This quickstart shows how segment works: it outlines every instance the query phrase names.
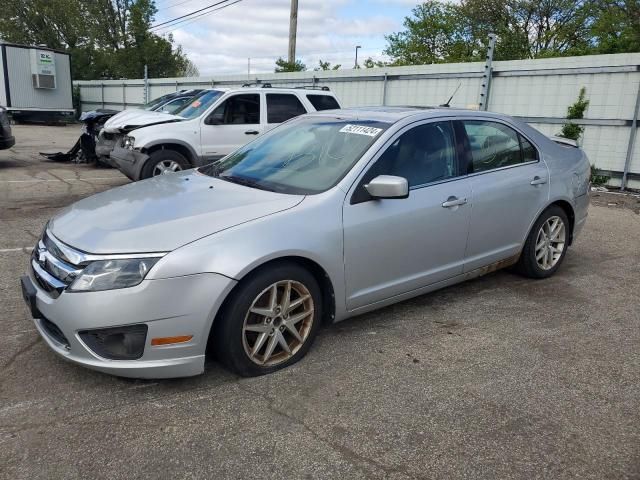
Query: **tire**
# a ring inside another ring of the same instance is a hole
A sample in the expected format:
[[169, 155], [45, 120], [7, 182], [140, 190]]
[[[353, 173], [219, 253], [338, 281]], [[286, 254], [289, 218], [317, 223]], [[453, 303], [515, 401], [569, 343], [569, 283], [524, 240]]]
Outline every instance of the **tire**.
[[175, 150], [167, 149], [161, 149], [152, 152], [142, 168], [140, 179], [150, 178], [161, 174], [161, 167], [164, 164], [172, 170], [165, 170], [165, 173], [170, 173], [188, 168], [190, 167], [189, 162], [185, 156]]
[[[242, 376], [257, 376], [270, 373], [287, 367], [299, 361], [309, 350], [317, 334], [322, 318], [322, 295], [317, 281], [309, 271], [294, 263], [278, 263], [260, 269], [241, 281], [225, 304], [217, 319], [212, 332], [211, 344], [219, 361], [229, 369]], [[291, 285], [290, 303], [301, 300], [300, 304], [285, 314], [283, 301], [287, 284]], [[276, 285], [276, 307], [269, 313], [271, 299], [274, 285]], [[294, 328], [298, 333], [297, 339], [290, 328]], [[290, 352], [285, 351], [282, 341], [285, 342]], [[272, 353], [267, 355], [271, 347]], [[255, 355], [251, 356], [255, 348]]]
[[[524, 245], [520, 258], [514, 270], [527, 277], [537, 279], [548, 278], [556, 272], [565, 258], [568, 247], [570, 235], [570, 224], [567, 216], [563, 209], [558, 206], [552, 205], [543, 212], [533, 226]], [[558, 225], [562, 224], [562, 233], [556, 233], [557, 242], [552, 241], [555, 230], [549, 230], [553, 227], [558, 230], [559, 226], [554, 227], [556, 220]], [[545, 236], [549, 237], [548, 232], [551, 232], [551, 240], [547, 242]]]

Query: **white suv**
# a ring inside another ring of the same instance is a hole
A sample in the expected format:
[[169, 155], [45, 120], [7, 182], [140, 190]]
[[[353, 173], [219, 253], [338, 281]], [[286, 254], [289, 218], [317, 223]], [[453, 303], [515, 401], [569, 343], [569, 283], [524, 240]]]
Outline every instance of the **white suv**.
[[111, 154], [111, 163], [134, 181], [201, 165], [217, 160], [237, 149], [262, 133], [293, 117], [310, 112], [341, 108], [335, 96], [327, 87], [273, 88], [269, 83], [258, 86], [248, 85], [234, 90], [211, 89], [205, 90], [181, 110], [173, 114], [143, 111], [127, 111], [113, 117], [105, 123], [104, 130], [119, 137]]

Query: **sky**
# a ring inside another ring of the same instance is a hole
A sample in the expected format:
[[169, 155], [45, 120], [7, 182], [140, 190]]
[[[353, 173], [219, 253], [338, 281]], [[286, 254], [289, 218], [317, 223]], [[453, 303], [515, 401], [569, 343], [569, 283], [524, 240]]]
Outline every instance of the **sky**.
[[[175, 41], [196, 65], [203, 76], [247, 73], [247, 58], [251, 58], [251, 73], [273, 72], [277, 57], [287, 58], [290, 8], [290, 0], [241, 0], [240, 2], [210, 14], [172, 26], [161, 26], [153, 30], [162, 35], [172, 34]], [[352, 68], [355, 60], [355, 46], [360, 45], [359, 62], [368, 57], [378, 60], [384, 60], [385, 34], [402, 30], [402, 22], [419, 0], [299, 0], [299, 4], [296, 57], [312, 69], [317, 66], [320, 59], [336, 64], [342, 64], [342, 68]], [[215, 3], [220, 0], [155, 0], [158, 11], [154, 25], [189, 13]]]

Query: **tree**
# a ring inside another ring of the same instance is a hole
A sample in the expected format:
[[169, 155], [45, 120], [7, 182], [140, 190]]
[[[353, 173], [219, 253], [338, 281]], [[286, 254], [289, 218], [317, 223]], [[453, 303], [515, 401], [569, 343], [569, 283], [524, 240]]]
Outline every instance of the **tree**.
[[636, 52], [640, 51], [640, 0], [595, 0], [598, 13], [591, 27], [591, 31], [596, 44], [598, 53], [615, 53]]
[[434, 63], [471, 60], [474, 56], [473, 47], [470, 37], [468, 23], [462, 15], [462, 7], [457, 4], [436, 0], [429, 0], [413, 8], [411, 16], [405, 18], [404, 23], [405, 31], [393, 33], [385, 37], [389, 44], [384, 53], [392, 58], [394, 65], [429, 64]]
[[365, 68], [369, 68], [384, 67], [388, 65], [388, 64], [382, 61], [375, 61], [370, 57], [368, 57], [363, 63], [363, 64]]
[[341, 64], [337, 64], [332, 66], [330, 62], [323, 62], [320, 58], [319, 62], [319, 66], [315, 68], [314, 67], [314, 71], [327, 70], [337, 70], [341, 68]]
[[43, 44], [51, 48], [66, 50], [71, 54], [74, 79], [118, 78], [139, 78], [143, 75], [145, 63], [149, 68], [149, 75], [153, 77], [177, 76], [185, 69], [187, 60], [180, 47], [175, 46], [172, 37], [163, 38], [149, 30], [157, 10], [154, 0], [4, 0], [0, 12], [0, 37], [12, 42], [35, 45]]
[[458, 2], [448, 2], [444, 0], [428, 0], [414, 8], [404, 22], [404, 30], [387, 36], [388, 45], [385, 51], [396, 65], [483, 60], [487, 50], [489, 32], [497, 35], [494, 59], [506, 60], [600, 53], [640, 52], [640, 0], [462, 0]]
[[[589, 104], [589, 100], [585, 99], [586, 93], [586, 88], [582, 87], [579, 92], [578, 100], [567, 108], [567, 118], [568, 120], [584, 118], [584, 114]], [[563, 125], [560, 136], [578, 141], [585, 128], [570, 121]]]
[[179, 76], [184, 77], [197, 77], [200, 75], [198, 67], [190, 60], [187, 58], [184, 63], [183, 68], [179, 72]]
[[306, 71], [306, 65], [299, 60], [295, 60], [294, 62], [289, 62], [283, 59], [284, 58], [279, 58], [276, 62], [276, 66], [275, 71], [276, 73], [285, 72], [291, 72]]

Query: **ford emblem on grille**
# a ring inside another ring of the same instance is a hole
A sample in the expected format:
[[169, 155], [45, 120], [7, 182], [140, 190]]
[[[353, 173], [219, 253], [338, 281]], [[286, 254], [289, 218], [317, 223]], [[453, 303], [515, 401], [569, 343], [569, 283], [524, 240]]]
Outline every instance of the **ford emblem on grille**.
[[40, 265], [44, 267], [45, 265], [45, 255], [46, 249], [42, 248], [38, 248], [37, 251], [38, 255], [37, 256], [37, 260]]

